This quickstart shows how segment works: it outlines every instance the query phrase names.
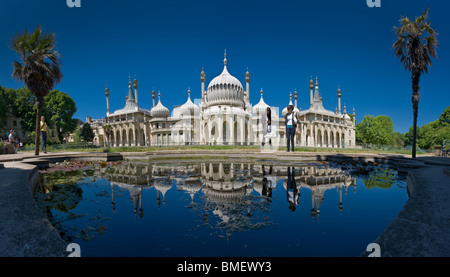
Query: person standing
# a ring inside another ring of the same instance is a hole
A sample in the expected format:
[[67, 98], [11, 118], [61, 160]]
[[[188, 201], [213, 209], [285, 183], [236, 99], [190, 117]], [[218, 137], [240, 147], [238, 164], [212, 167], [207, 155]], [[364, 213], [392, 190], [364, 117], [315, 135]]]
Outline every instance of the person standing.
[[294, 106], [290, 104], [287, 108], [287, 113], [285, 116], [286, 131], [287, 147], [287, 152], [289, 152], [291, 148], [291, 152], [294, 152], [295, 147], [294, 144], [294, 139], [297, 127], [298, 121], [293, 111], [294, 110]]
[[15, 134], [14, 130], [10, 130], [10, 134], [8, 136], [8, 140], [10, 144], [14, 147], [14, 151], [16, 155], [17, 153], [17, 144], [14, 136], [14, 132]]
[[[266, 112], [265, 116], [264, 114], [261, 120], [263, 128], [263, 132], [262, 147], [264, 148], [266, 136], [270, 136], [272, 132], [271, 112], [271, 108], [269, 107], [267, 107]], [[269, 142], [270, 148], [272, 151], [272, 142], [271, 137], [269, 137]]]
[[47, 136], [48, 130], [48, 126], [46, 122], [45, 121], [45, 117], [43, 116], [41, 116], [40, 127], [40, 131], [41, 141], [42, 149], [43, 153], [47, 153], [46, 150]]

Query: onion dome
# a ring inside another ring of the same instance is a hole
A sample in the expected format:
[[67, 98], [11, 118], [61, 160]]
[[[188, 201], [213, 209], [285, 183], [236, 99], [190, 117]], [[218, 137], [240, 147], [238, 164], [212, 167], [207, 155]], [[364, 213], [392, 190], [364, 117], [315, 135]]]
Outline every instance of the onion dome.
[[262, 114], [266, 112], [267, 108], [269, 105], [264, 102], [263, 96], [263, 92], [262, 87], [260, 92], [261, 94], [261, 98], [258, 104], [255, 105], [252, 110], [253, 112], [253, 114]]
[[161, 95], [162, 94], [158, 93], [158, 104], [150, 110], [152, 118], [167, 118], [170, 114], [170, 113], [169, 109], [162, 105], [160, 97]]
[[225, 52], [224, 64], [224, 68], [221, 74], [217, 76], [209, 83], [206, 94], [206, 101], [208, 105], [222, 105], [239, 106], [244, 107], [244, 90], [242, 85], [239, 80], [235, 77], [229, 74], [226, 64], [227, 64], [226, 54]]
[[198, 115], [199, 111], [199, 107], [192, 102], [190, 96], [190, 89], [188, 89], [188, 99], [186, 103], [181, 106], [179, 111], [181, 115], [189, 115], [193, 116]]
[[[298, 115], [300, 111], [299, 112], [298, 108], [293, 105], [292, 100], [292, 93], [290, 93], [290, 101], [288, 105], [288, 106], [290, 105], [294, 106], [294, 108], [293, 113]], [[282, 111], [282, 116], [285, 117], [288, 112], [287, 111], [287, 105]]]
[[346, 111], [346, 107], [344, 104], [344, 113], [343, 118], [346, 120], [351, 120], [350, 116], [349, 116]]

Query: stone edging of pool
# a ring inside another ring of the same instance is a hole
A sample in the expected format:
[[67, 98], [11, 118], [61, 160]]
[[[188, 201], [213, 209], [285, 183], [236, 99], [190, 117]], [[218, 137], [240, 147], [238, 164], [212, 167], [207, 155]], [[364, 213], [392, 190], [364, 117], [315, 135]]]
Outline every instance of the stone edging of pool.
[[[380, 256], [450, 256], [450, 186], [450, 158], [441, 158], [429, 156], [420, 157], [414, 160], [402, 155], [318, 153], [304, 152], [288, 153], [284, 152], [266, 153], [252, 151], [234, 150], [212, 151], [185, 151], [102, 153], [58, 152], [36, 157], [32, 154], [6, 155], [0, 156], [0, 242], [0, 257], [38, 257], [67, 256], [66, 248], [67, 244], [61, 237], [40, 210], [34, 200], [32, 192], [38, 176], [38, 166], [46, 166], [50, 162], [56, 162], [66, 160], [103, 160], [107, 161], [140, 159], [149, 160], [155, 159], [159, 160], [179, 158], [208, 157], [226, 157], [234, 159], [247, 158], [295, 162], [314, 161], [351, 160], [392, 164], [402, 171], [408, 171], [407, 185], [409, 197], [403, 208], [386, 229], [374, 242], [380, 244]], [[367, 256], [371, 253], [365, 251], [360, 256]]]

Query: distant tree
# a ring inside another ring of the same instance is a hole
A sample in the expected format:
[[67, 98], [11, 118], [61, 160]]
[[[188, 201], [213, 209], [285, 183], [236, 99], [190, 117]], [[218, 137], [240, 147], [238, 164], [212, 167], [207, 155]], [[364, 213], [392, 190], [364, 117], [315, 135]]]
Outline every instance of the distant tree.
[[55, 35], [52, 33], [43, 33], [41, 27], [37, 26], [34, 32], [29, 34], [27, 31], [14, 37], [12, 41], [12, 49], [20, 56], [22, 63], [15, 61], [13, 63], [13, 71], [12, 76], [16, 79], [25, 83], [30, 91], [36, 96], [36, 104], [35, 147], [35, 155], [39, 155], [40, 135], [40, 119], [44, 103], [44, 98], [63, 77], [60, 70], [59, 59], [59, 55], [55, 48]]
[[439, 118], [439, 124], [442, 126], [446, 126], [450, 125], [450, 106], [448, 106], [442, 113]]
[[45, 105], [43, 113], [48, 118], [50, 122], [49, 126], [55, 127], [60, 141], [62, 141], [63, 138], [62, 133], [69, 133], [74, 131], [77, 125], [77, 120], [73, 118], [73, 116], [77, 110], [75, 102], [68, 94], [57, 90], [52, 90], [45, 98]]
[[428, 67], [431, 66], [431, 57], [437, 58], [435, 47], [437, 47], [437, 33], [430, 25], [428, 18], [429, 9], [427, 8], [421, 16], [417, 17], [414, 21], [410, 21], [407, 17], [401, 17], [400, 26], [395, 28], [397, 39], [393, 45], [394, 53], [398, 57], [405, 67], [405, 69], [411, 71], [412, 75], [412, 95], [413, 115], [412, 148], [412, 158], [416, 158], [416, 141], [417, 131], [416, 133], [417, 123], [418, 107], [420, 96], [419, 90], [420, 90], [419, 84], [421, 75], [428, 72]]
[[0, 86], [0, 122], [2, 125], [5, 119], [6, 121], [8, 110], [7, 100], [8, 96], [7, 93], [4, 88]]
[[[417, 146], [423, 149], [429, 149], [434, 147], [432, 146], [438, 146], [443, 144], [443, 140], [450, 140], [450, 124], [449, 120], [450, 114], [450, 106], [443, 111], [437, 120], [430, 122], [426, 124], [421, 127], [417, 127], [417, 137], [416, 142]], [[413, 127], [410, 127], [408, 132], [405, 135], [405, 145], [411, 145], [413, 132]]]
[[394, 140], [393, 123], [389, 116], [380, 116], [374, 117], [371, 115], [366, 115], [360, 123], [356, 124], [356, 141], [360, 143], [374, 144], [387, 145], [391, 145]]
[[393, 146], [402, 147], [406, 146], [405, 145], [406, 135], [402, 133], [398, 132], [394, 132], [393, 135]]
[[80, 135], [83, 141], [88, 142], [92, 142], [95, 136], [95, 135], [89, 123], [84, 123], [81, 129], [81, 131]]
[[[74, 100], [67, 94], [57, 90], [53, 90], [46, 96], [44, 98], [45, 103], [43, 108], [41, 114], [45, 116], [47, 124], [51, 128], [55, 128], [57, 132], [60, 142], [62, 139], [62, 133], [69, 133], [74, 131], [77, 124], [77, 120], [72, 118], [77, 109]], [[36, 96], [28, 89], [25, 87], [17, 90], [10, 89], [10, 96], [12, 104], [12, 112], [15, 117], [20, 118], [20, 123], [23, 130], [30, 133], [34, 133], [35, 127], [36, 103]]]
[[24, 87], [14, 91], [13, 103], [13, 107], [12, 111], [14, 116], [20, 119], [20, 123], [23, 130], [29, 133], [34, 133], [36, 128], [35, 123], [36, 125], [36, 97], [28, 88]]

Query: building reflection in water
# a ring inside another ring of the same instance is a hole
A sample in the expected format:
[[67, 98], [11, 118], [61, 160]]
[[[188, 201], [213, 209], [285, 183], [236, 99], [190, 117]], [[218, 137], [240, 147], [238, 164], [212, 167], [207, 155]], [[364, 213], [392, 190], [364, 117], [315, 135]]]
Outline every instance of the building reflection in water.
[[134, 207], [134, 214], [143, 217], [144, 213], [142, 194], [146, 190], [156, 190], [156, 203], [158, 207], [166, 205], [166, 194], [175, 186], [177, 191], [186, 192], [190, 198], [189, 207], [196, 207], [197, 203], [195, 199], [196, 194], [204, 200], [204, 223], [208, 222], [210, 212], [223, 223], [229, 223], [233, 216], [240, 216], [251, 217], [254, 210], [260, 208], [263, 202], [270, 205], [277, 183], [282, 183], [285, 190], [289, 211], [294, 212], [301, 201], [300, 192], [304, 189], [311, 191], [311, 217], [319, 219], [324, 199], [325, 191], [335, 189], [339, 195], [338, 209], [341, 213], [343, 209], [342, 191], [346, 196], [349, 185], [356, 193], [356, 179], [350, 176], [340, 169], [316, 164], [301, 164], [293, 166], [288, 166], [242, 163], [231, 163], [227, 164], [218, 162], [196, 163], [184, 163], [164, 164], [158, 163], [131, 162], [121, 164], [104, 171], [99, 175], [106, 176], [111, 185], [111, 199], [112, 209], [115, 209], [115, 191], [117, 187], [128, 191]]

